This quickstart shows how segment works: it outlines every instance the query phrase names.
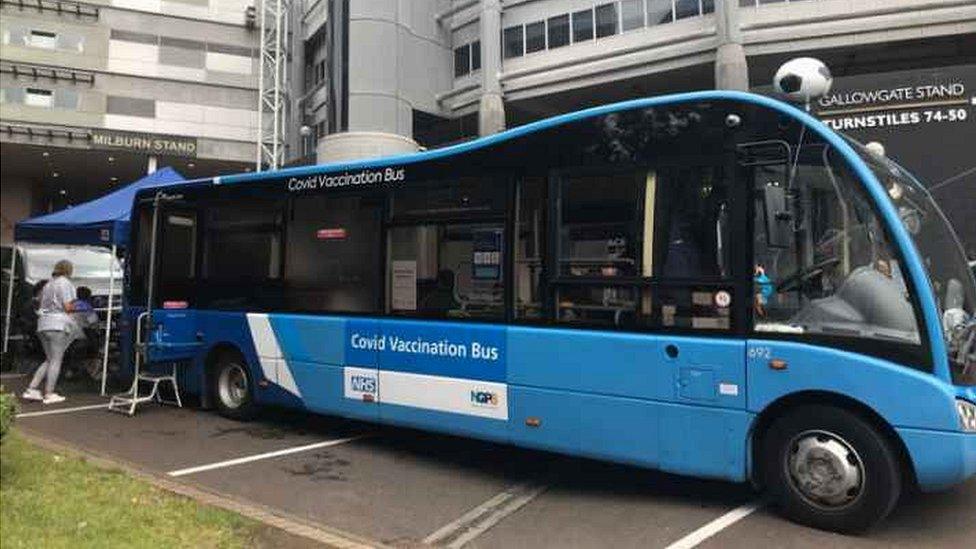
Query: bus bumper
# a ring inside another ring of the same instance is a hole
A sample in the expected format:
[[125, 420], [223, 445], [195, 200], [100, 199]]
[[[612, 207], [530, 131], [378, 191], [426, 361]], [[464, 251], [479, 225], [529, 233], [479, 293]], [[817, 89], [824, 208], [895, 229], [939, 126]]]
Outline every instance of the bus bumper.
[[958, 484], [976, 474], [976, 434], [972, 433], [933, 431], [903, 428], [897, 430], [905, 444], [913, 462], [919, 488], [926, 492], [942, 490]]

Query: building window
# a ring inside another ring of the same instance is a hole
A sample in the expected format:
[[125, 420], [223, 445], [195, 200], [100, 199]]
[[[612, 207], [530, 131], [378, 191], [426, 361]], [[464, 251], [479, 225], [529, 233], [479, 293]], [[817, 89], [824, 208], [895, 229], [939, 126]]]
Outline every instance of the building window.
[[697, 16], [701, 14], [701, 9], [700, 0], [676, 0], [675, 5], [675, 20], [680, 19]]
[[647, 25], [652, 26], [660, 24], [670, 23], [674, 21], [673, 14], [674, 0], [647, 0]]
[[474, 42], [457, 47], [454, 51], [454, 74], [456, 78], [469, 74], [481, 68], [481, 44], [479, 39]]
[[715, 9], [715, 0], [702, 0], [702, 13], [705, 14], [714, 13]]
[[572, 15], [572, 34], [574, 43], [591, 40], [594, 38], [593, 19], [593, 9], [574, 12]]
[[471, 73], [471, 47], [469, 43], [454, 49], [454, 76], [459, 77]]
[[519, 26], [509, 27], [504, 30], [504, 37], [503, 41], [504, 49], [504, 59], [513, 58], [522, 56], [524, 53], [523, 26]]
[[622, 0], [621, 6], [622, 31], [625, 32], [644, 27], [644, 0]]
[[107, 96], [106, 109], [106, 113], [111, 114], [117, 114], [131, 116], [137, 116], [151, 118], [155, 117], [155, 101], [151, 99], [147, 99], [116, 96]]
[[480, 70], [481, 66], [481, 43], [479, 39], [471, 43], [471, 70], [474, 71]]
[[570, 41], [569, 20], [569, 14], [549, 18], [547, 21], [548, 45], [548, 49], [554, 49], [568, 45]]
[[596, 37], [600, 38], [615, 35], [618, 31], [618, 24], [617, 3], [600, 4], [595, 8], [596, 26]]
[[53, 104], [53, 91], [48, 89], [36, 88], [27, 88], [25, 92], [24, 104], [30, 106], [50, 108]]
[[530, 53], [542, 50], [544, 50], [546, 46], [545, 41], [545, 21], [540, 21], [525, 25], [526, 45], [526, 53]]
[[38, 30], [30, 30], [29, 45], [35, 47], [47, 49], [55, 49], [57, 46], [57, 33]]

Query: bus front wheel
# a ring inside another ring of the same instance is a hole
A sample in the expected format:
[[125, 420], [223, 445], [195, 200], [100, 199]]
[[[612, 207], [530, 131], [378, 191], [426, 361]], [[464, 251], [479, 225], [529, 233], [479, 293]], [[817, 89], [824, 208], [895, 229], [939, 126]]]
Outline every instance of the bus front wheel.
[[805, 406], [787, 412], [772, 423], [762, 441], [761, 452], [763, 479], [772, 501], [783, 515], [796, 522], [817, 528], [845, 533], [857, 533], [866, 530], [887, 516], [897, 503], [903, 485], [897, 454], [886, 437], [860, 415], [833, 406]]
[[254, 401], [254, 392], [252, 380], [249, 370], [244, 360], [238, 355], [234, 353], [225, 353], [218, 359], [213, 372], [213, 384], [214, 401], [220, 414], [231, 419], [242, 420], [252, 419], [256, 413], [256, 405]]

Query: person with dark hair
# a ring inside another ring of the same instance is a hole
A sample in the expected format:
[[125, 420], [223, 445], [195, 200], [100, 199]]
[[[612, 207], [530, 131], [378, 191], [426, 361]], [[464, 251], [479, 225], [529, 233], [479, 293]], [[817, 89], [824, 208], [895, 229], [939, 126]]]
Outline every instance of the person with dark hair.
[[455, 276], [453, 271], [449, 269], [441, 269], [437, 274], [437, 280], [436, 287], [428, 294], [423, 303], [423, 311], [438, 314], [446, 314], [450, 311], [461, 307], [454, 295], [455, 280]]

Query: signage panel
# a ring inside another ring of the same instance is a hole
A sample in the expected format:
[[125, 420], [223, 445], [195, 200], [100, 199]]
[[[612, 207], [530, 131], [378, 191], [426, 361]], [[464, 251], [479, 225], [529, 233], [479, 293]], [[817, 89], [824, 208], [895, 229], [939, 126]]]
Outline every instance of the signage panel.
[[93, 130], [91, 136], [92, 148], [114, 150], [122, 150], [157, 155], [188, 157], [197, 157], [197, 138], [191, 137], [140, 133], [122, 132], [107, 130]]

